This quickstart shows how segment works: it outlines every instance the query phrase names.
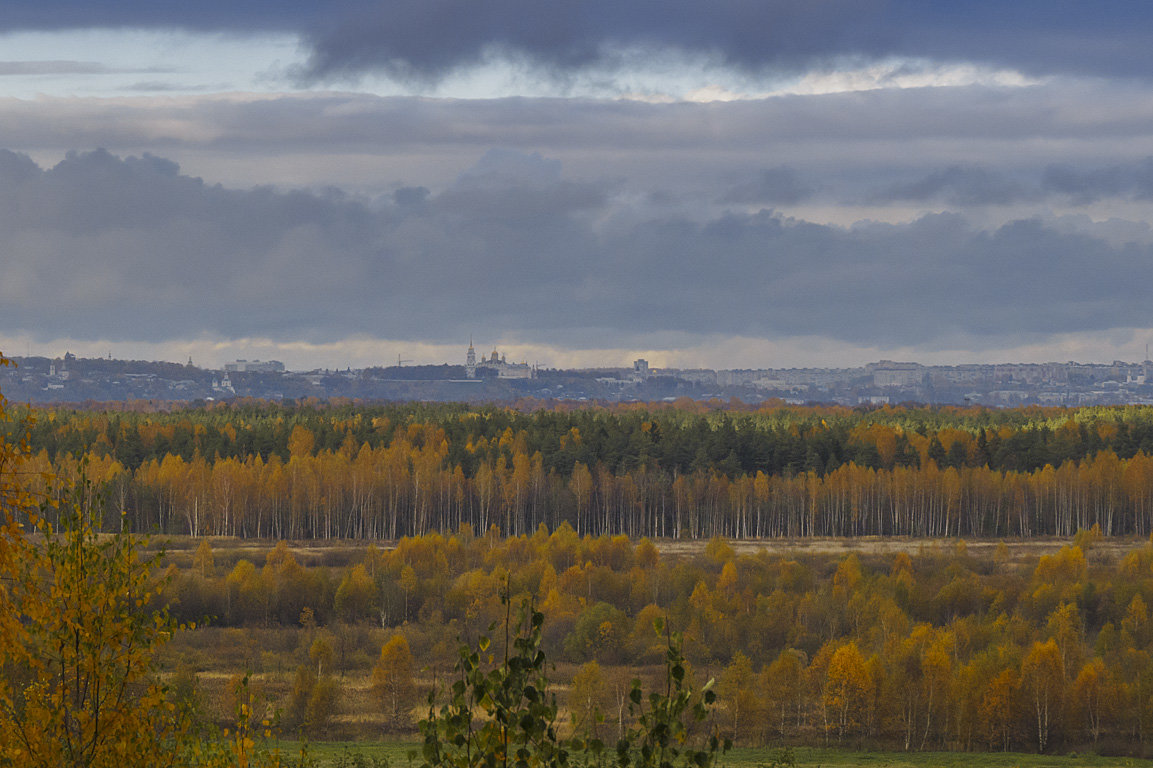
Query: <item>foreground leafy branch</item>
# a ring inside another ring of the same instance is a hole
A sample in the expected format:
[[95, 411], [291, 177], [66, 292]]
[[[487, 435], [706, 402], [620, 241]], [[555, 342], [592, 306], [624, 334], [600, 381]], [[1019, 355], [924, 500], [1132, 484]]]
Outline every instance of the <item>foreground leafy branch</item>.
[[[686, 662], [681, 652], [681, 637], [676, 633], [668, 632], [665, 666], [665, 692], [649, 692], [647, 703], [639, 680], [633, 680], [629, 695], [629, 708], [636, 724], [618, 744], [616, 749], [618, 765], [623, 768], [676, 768], [683, 766], [710, 768], [716, 761], [717, 755], [728, 750], [731, 745], [728, 739], [721, 740], [715, 727], [707, 730], [704, 744], [694, 747], [691, 740], [693, 726], [706, 721], [716, 700], [712, 679], [697, 694], [687, 680]], [[663, 630], [663, 621], [657, 620], [657, 632]]]
[[693, 746], [692, 725], [707, 720], [715, 698], [710, 682], [698, 695], [690, 686], [678, 634], [668, 632], [664, 692], [651, 692], [646, 699], [639, 680], [632, 680], [629, 708], [636, 722], [611, 753], [594, 734], [579, 729], [565, 738], [560, 735], [556, 697], [549, 689], [546, 658], [541, 646], [541, 628], [545, 617], [527, 601], [521, 604], [514, 624], [508, 592], [501, 596], [506, 608], [504, 658], [496, 664], [491, 637], [483, 634], [474, 646], [462, 645], [446, 701], [437, 707], [436, 690], [429, 694], [429, 714], [419, 725], [424, 739], [421, 768], [534, 768], [574, 766], [618, 766], [622, 768], [711, 768], [730, 743], [717, 737], [716, 728], [708, 728], [701, 745]]

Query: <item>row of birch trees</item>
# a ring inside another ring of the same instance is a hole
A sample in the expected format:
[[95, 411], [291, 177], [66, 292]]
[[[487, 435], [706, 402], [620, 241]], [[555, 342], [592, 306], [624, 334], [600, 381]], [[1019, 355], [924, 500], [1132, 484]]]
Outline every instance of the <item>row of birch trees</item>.
[[761, 471], [730, 476], [713, 469], [680, 474], [649, 465], [615, 472], [604, 465], [576, 464], [568, 475], [546, 470], [540, 453], [515, 452], [480, 461], [470, 475], [448, 459], [447, 441], [437, 429], [426, 428], [414, 436], [402, 436], [381, 447], [349, 445], [336, 450], [294, 450], [286, 462], [277, 455], [210, 459], [196, 454], [190, 461], [174, 454], [146, 461], [133, 471], [108, 454], [60, 455], [52, 462], [44, 451], [31, 459], [35, 470], [73, 476], [83, 473], [109, 487], [111, 515], [137, 531], [262, 538], [391, 539], [468, 526], [482, 531], [494, 526], [511, 536], [568, 523], [579, 533], [696, 539], [717, 536], [740, 538], [840, 536], [985, 537], [1065, 536], [1097, 525], [1106, 535], [1147, 535], [1153, 531], [1153, 458], [1142, 452], [1124, 460], [1108, 449], [1086, 459], [1029, 471], [994, 470], [987, 467], [941, 467], [931, 458], [920, 466], [873, 469], [850, 462], [831, 471], [773, 475]]

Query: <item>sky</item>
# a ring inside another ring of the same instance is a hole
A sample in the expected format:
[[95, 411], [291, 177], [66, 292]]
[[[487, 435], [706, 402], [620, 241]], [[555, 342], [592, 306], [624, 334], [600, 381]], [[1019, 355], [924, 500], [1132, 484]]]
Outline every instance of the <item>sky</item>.
[[73, 354], [193, 362], [211, 368], [237, 358], [279, 359], [292, 369], [463, 361], [468, 342], [547, 367], [620, 366], [645, 356], [655, 368], [847, 367], [886, 358], [931, 363], [1143, 360], [1153, 333], [1153, 5], [1142, 0], [914, 2], [910, 0], [490, 0], [364, 0], [159, 3], [142, 0], [0, 0], [0, 351], [9, 356]]

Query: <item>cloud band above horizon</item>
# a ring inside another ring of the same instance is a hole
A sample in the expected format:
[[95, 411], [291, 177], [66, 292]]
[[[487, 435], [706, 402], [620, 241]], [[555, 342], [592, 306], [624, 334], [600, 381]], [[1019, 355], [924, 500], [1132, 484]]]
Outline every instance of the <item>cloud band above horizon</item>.
[[813, 337], [862, 346], [932, 348], [966, 337], [996, 348], [1056, 334], [1146, 327], [1149, 320], [1145, 285], [1153, 283], [1153, 244], [1115, 244], [1104, 234], [1072, 230], [1035, 218], [984, 228], [957, 214], [927, 214], [905, 224], [824, 225], [787, 218], [767, 210], [745, 213], [728, 210], [704, 218], [648, 213], [619, 198], [611, 184], [566, 181], [557, 162], [512, 151], [492, 152], [440, 192], [408, 186], [375, 203], [324, 193], [225, 189], [182, 174], [174, 163], [154, 156], [121, 158], [99, 151], [73, 154], [49, 170], [16, 153], [0, 153], [0, 226], [6, 233], [5, 279], [0, 287], [0, 326], [45, 339], [83, 332], [93, 338], [159, 343], [167, 338], [263, 336], [274, 341], [324, 343], [355, 336], [450, 344], [483, 327], [528, 344], [562, 347], [659, 347], [654, 340], [710, 336], [774, 339]]

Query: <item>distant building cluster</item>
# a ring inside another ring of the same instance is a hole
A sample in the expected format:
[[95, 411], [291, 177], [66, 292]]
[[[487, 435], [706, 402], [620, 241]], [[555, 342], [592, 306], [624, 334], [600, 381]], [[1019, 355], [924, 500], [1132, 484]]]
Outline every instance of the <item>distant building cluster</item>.
[[874, 385], [881, 388], [904, 388], [920, 386], [923, 382], [926, 374], [923, 366], [919, 364], [888, 361], [867, 365], [866, 370], [871, 372]]
[[833, 403], [850, 406], [896, 403], [965, 404], [1005, 407], [1032, 404], [1062, 406], [1125, 404], [1153, 404], [1153, 362], [967, 364], [947, 366], [884, 360], [853, 368], [680, 369], [652, 367], [641, 357], [628, 366], [569, 370], [543, 369], [526, 361], [512, 363], [496, 349], [482, 358], [470, 340], [463, 366], [450, 364], [401, 367], [401, 359], [395, 367], [288, 372], [280, 361], [236, 360], [214, 370], [173, 363], [78, 358], [70, 353], [58, 358], [17, 358], [18, 368], [0, 368], [0, 389], [10, 400], [28, 402], [70, 402], [142, 399], [176, 401], [214, 400], [247, 397], [271, 399], [344, 397], [357, 399], [495, 401], [529, 397], [583, 401], [672, 401], [678, 399], [738, 398], [748, 403], [776, 399], [789, 403]]
[[285, 366], [282, 362], [273, 360], [267, 361], [239, 359], [235, 361], [224, 365], [224, 371], [228, 373], [282, 373], [286, 371]]

